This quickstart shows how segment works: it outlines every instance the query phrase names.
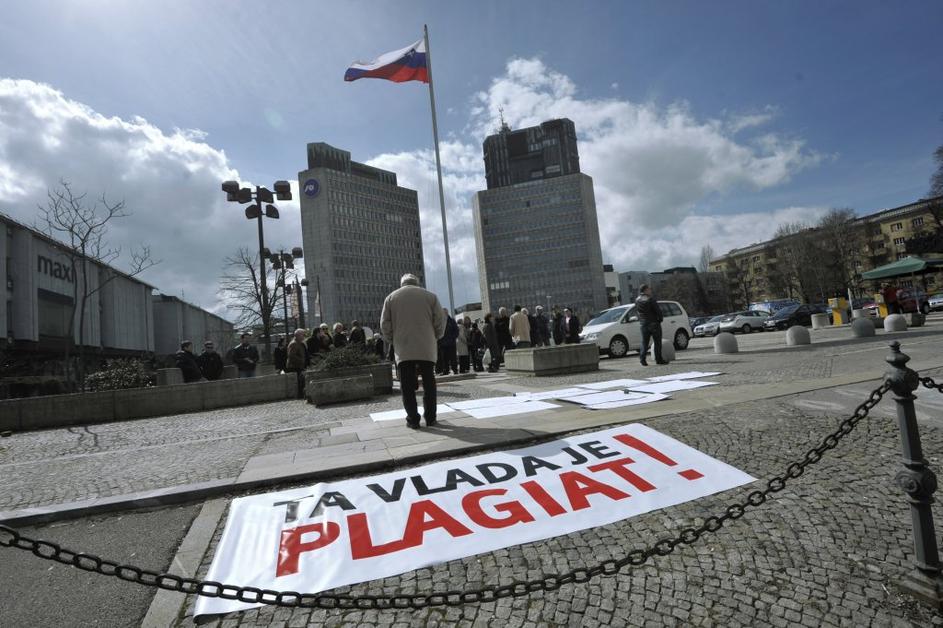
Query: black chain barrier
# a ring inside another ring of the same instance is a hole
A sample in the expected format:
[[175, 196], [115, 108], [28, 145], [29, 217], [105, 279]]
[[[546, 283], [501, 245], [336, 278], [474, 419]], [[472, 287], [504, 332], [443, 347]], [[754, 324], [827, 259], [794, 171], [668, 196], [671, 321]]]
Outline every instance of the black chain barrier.
[[943, 384], [937, 384], [932, 377], [925, 377], [919, 378], [920, 383], [925, 387], [930, 389], [934, 389], [939, 392], [943, 393]]
[[[0, 547], [11, 547], [29, 551], [38, 557], [76, 567], [80, 569], [166, 590], [256, 604], [325, 609], [419, 609], [438, 606], [457, 606], [469, 603], [486, 603], [505, 598], [519, 597], [542, 591], [554, 591], [571, 583], [585, 583], [601, 575], [615, 575], [628, 566], [637, 567], [646, 563], [652, 557], [669, 555], [680, 545], [692, 545], [706, 533], [717, 532], [729, 521], [740, 519], [749, 509], [761, 506], [774, 494], [782, 491], [790, 480], [802, 476], [806, 468], [820, 461], [826, 452], [835, 448], [881, 400], [890, 387], [886, 382], [870, 393], [868, 399], [857, 407], [851, 416], [843, 420], [835, 431], [825, 437], [819, 445], [807, 451], [803, 458], [788, 465], [784, 473], [768, 480], [766, 489], [751, 491], [744, 501], [727, 506], [723, 514], [706, 518], [700, 526], [685, 528], [675, 537], [662, 539], [645, 549], [632, 550], [620, 559], [609, 559], [591, 567], [578, 568], [565, 573], [502, 585], [493, 585], [476, 589], [423, 594], [404, 594], [391, 596], [312, 594], [245, 587], [184, 577], [117, 563], [91, 554], [74, 552], [51, 542], [30, 538], [7, 526], [0, 524]], [[923, 385], [943, 391], [931, 378], [922, 378]]]

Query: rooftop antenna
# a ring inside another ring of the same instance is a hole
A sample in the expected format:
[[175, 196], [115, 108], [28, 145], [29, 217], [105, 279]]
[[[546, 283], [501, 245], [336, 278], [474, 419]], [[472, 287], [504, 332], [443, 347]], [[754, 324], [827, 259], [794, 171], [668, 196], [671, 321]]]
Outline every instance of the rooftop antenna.
[[503, 132], [509, 132], [510, 129], [505, 120], [503, 114], [503, 106], [499, 106], [498, 111], [499, 109], [500, 124], [501, 122], [500, 130]]

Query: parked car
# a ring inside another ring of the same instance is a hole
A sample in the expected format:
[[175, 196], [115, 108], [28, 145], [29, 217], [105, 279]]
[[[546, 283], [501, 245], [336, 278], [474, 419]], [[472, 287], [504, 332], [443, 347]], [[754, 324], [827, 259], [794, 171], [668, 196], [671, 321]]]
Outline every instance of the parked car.
[[811, 318], [812, 314], [823, 313], [821, 305], [815, 305], [801, 304], [789, 306], [778, 311], [768, 318], [764, 323], [765, 330], [783, 330], [795, 325], [811, 326]]
[[943, 293], [937, 293], [928, 298], [928, 304], [930, 311], [936, 311], [943, 310]]
[[697, 317], [689, 317], [689, 321], [692, 332], [698, 326], [710, 320], [714, 316], [699, 316]]
[[753, 310], [758, 310], [767, 312], [771, 314], [785, 307], [801, 304], [798, 300], [790, 298], [785, 298], [783, 299], [777, 299], [755, 302], [749, 304], [748, 309]]
[[[594, 343], [598, 345], [600, 352], [614, 358], [624, 357], [630, 350], [638, 350], [641, 344], [641, 332], [634, 304], [615, 307], [604, 311], [584, 325], [580, 338], [582, 343]], [[658, 301], [663, 318], [662, 327], [663, 338], [671, 338], [677, 351], [687, 349], [690, 337], [689, 319], [684, 309], [679, 303], [672, 301]]]
[[722, 318], [719, 324], [719, 331], [735, 333], [740, 332], [745, 334], [754, 331], [763, 331], [765, 322], [769, 317], [769, 312], [764, 310], [745, 310], [729, 314]]
[[930, 307], [927, 296], [922, 290], [904, 288], [906, 289], [899, 289], [897, 294], [898, 304], [902, 312], [907, 313], [914, 313], [919, 311], [925, 315], [929, 313]]
[[696, 326], [693, 330], [695, 336], [698, 337], [713, 336], [719, 333], [719, 329], [720, 321], [727, 315], [719, 315], [709, 319], [709, 320]]

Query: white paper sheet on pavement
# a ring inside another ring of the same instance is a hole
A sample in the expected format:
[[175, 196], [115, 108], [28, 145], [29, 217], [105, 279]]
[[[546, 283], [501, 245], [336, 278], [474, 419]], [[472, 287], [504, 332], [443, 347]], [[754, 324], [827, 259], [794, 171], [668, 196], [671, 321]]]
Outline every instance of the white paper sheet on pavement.
[[652, 394], [644, 394], [638, 397], [632, 397], [621, 400], [599, 403], [587, 406], [586, 407], [591, 410], [600, 410], [613, 409], [631, 406], [646, 404], [655, 402], [670, 398], [669, 395], [658, 393]]
[[648, 378], [648, 381], [653, 382], [658, 382], [693, 379], [705, 377], [711, 377], [721, 375], [721, 372], [711, 372], [692, 371], [686, 372]]
[[689, 390], [709, 386], [717, 385], [717, 382], [709, 382], [689, 380], [674, 380], [669, 381], [650, 383], [643, 385], [631, 386], [627, 388], [634, 392], [657, 393], [666, 393], [684, 390]]
[[473, 408], [462, 410], [477, 419], [495, 418], [505, 416], [534, 412], [561, 407], [561, 406], [543, 401], [526, 401], [518, 403], [508, 404], [500, 406], [493, 406]]
[[[370, 414], [371, 419], [376, 422], [399, 420], [405, 420], [407, 416], [405, 409], [399, 409], [395, 410], [373, 413]], [[445, 404], [437, 404], [437, 415], [455, 412], [454, 409]], [[422, 409], [421, 400], [419, 406], [420, 412]]]
[[650, 383], [646, 380], [628, 379], [616, 379], [601, 382], [597, 382], [585, 384], [578, 384], [578, 388], [584, 388], [596, 390], [604, 390], [616, 388], [627, 388], [636, 385], [640, 385]]
[[575, 387], [573, 388], [568, 388], [553, 390], [530, 392], [516, 392], [515, 397], [525, 398], [530, 401], [537, 401], [549, 399], [562, 399], [565, 397], [578, 395], [587, 393], [587, 389]]
[[649, 396], [645, 393], [627, 392], [623, 390], [617, 390], [613, 391], [608, 391], [596, 392], [563, 398], [560, 400], [586, 406], [602, 403], [619, 401], [623, 401], [631, 399], [639, 399]]
[[471, 409], [480, 408], [497, 407], [523, 403], [529, 401], [526, 397], [505, 396], [503, 397], [483, 398], [457, 402], [450, 402], [448, 405], [454, 409], [464, 412]]

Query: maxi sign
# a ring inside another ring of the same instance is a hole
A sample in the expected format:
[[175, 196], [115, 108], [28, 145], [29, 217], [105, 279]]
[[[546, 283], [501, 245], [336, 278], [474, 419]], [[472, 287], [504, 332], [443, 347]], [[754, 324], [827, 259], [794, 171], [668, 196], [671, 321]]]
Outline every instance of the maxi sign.
[[[632, 424], [603, 431], [579, 435], [513, 451], [496, 452], [368, 477], [234, 499], [207, 579], [235, 585], [311, 593], [394, 575], [433, 564], [607, 524], [752, 482], [755, 478], [641, 424]], [[254, 607], [237, 601], [200, 597], [195, 615], [225, 613]]]

